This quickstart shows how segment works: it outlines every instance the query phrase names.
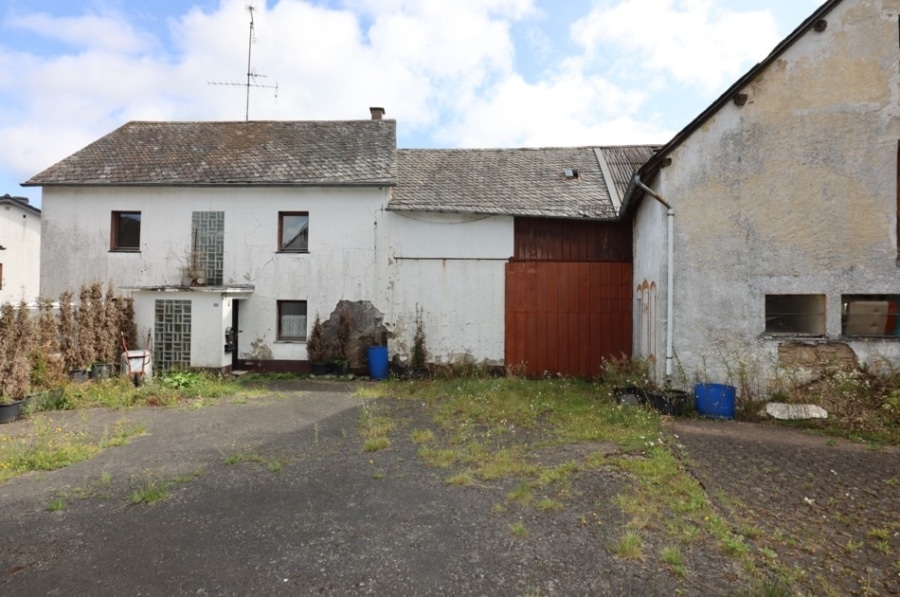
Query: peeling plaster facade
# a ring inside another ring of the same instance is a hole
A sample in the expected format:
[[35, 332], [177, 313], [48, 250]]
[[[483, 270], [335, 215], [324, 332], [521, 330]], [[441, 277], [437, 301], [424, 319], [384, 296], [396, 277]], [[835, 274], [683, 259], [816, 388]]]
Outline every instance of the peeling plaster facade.
[[[192, 304], [191, 366], [220, 369], [231, 366], [232, 356], [223, 349], [225, 328], [231, 326], [234, 301], [239, 301], [238, 357], [249, 360], [306, 361], [306, 342], [277, 340], [277, 300], [306, 300], [309, 326], [318, 312], [325, 320], [339, 300], [369, 300], [384, 310], [386, 306], [387, 251], [383, 208], [388, 198], [388, 188], [366, 187], [273, 187], [201, 188], [163, 187], [46, 187], [43, 192], [44, 244], [41, 284], [43, 294], [56, 297], [68, 287], [74, 289], [96, 280], [112, 280], [117, 288], [130, 289], [134, 297], [139, 338], [144, 339], [154, 326], [154, 305], [157, 300], [189, 300]], [[181, 289], [182, 273], [192, 244], [192, 212], [215, 211], [224, 213], [223, 284]], [[309, 212], [309, 253], [282, 253], [277, 251], [279, 212]], [[140, 252], [110, 252], [110, 214], [115, 211], [141, 211]]]
[[[423, 308], [429, 362], [443, 363], [468, 353], [478, 360], [502, 365], [504, 350], [504, 265], [513, 252], [513, 217], [432, 214], [410, 214], [385, 211], [390, 192], [387, 187], [257, 187], [44, 187], [44, 244], [41, 284], [43, 294], [53, 297], [87, 283], [110, 280], [134, 298], [140, 345], [154, 329], [156, 301], [186, 300], [191, 302], [190, 365], [197, 368], [228, 369], [233, 357], [224, 350], [224, 337], [236, 307], [239, 312], [237, 342], [238, 358], [264, 368], [278, 362], [285, 369], [307, 360], [306, 342], [277, 340], [277, 300], [306, 300], [309, 330], [317, 314], [326, 321], [340, 300], [369, 301], [383, 314], [390, 355], [402, 362], [408, 359], [413, 339], [417, 306]], [[223, 284], [191, 288], [180, 287], [191, 244], [192, 212], [215, 211], [224, 213]], [[289, 211], [309, 212], [309, 253], [278, 253], [278, 213]], [[110, 214], [115, 211], [141, 212], [140, 252], [110, 252]]]
[[2, 283], [0, 283], [0, 303], [17, 303], [23, 300], [30, 303], [36, 300], [39, 294], [40, 263], [41, 213], [37, 208], [19, 202], [27, 200], [0, 196], [0, 243], [5, 249], [0, 252], [0, 272], [2, 272]]
[[395, 324], [392, 351], [402, 361], [409, 358], [415, 327], [416, 306], [422, 309], [425, 322], [427, 361], [435, 363], [452, 362], [467, 354], [495, 365], [502, 365], [504, 357], [505, 265], [514, 253], [514, 218], [510, 216], [493, 216], [412, 212], [388, 212], [390, 227], [391, 266], [389, 282], [390, 304], [387, 320]]
[[[737, 368], [743, 367], [753, 385], [764, 386], [775, 373], [779, 344], [798, 340], [815, 343], [846, 341], [863, 361], [900, 358], [900, 341], [842, 337], [842, 296], [849, 294], [900, 294], [897, 229], [898, 142], [900, 138], [898, 0], [843, 0], [823, 16], [828, 26], [820, 32], [811, 27], [737, 91], [747, 96], [744, 106], [727, 100], [667, 154], [672, 164], [660, 168], [653, 179], [644, 180], [674, 207], [674, 317], [675, 383], [701, 378], [737, 383]], [[639, 205], [635, 219], [635, 285], [656, 283], [656, 315], [649, 324], [657, 333], [635, 338], [635, 354], [655, 357], [657, 378], [664, 376], [666, 315], [666, 209], [646, 195]], [[820, 337], [787, 337], [766, 333], [766, 295], [816, 294], [825, 296], [824, 335]], [[643, 315], [636, 309], [636, 331]]]

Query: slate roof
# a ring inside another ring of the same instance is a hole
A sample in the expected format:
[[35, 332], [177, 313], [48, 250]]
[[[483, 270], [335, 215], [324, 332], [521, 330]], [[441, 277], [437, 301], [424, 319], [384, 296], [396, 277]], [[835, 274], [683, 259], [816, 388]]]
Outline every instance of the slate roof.
[[24, 197], [11, 196], [8, 192], [6, 194], [0, 197], [0, 205], [8, 205], [17, 207], [34, 215], [40, 216], [42, 211], [38, 208], [30, 204], [28, 198]]
[[[571, 218], [614, 219], [617, 214], [593, 146], [569, 148], [469, 149], [416, 149], [398, 150], [398, 186], [393, 189], [388, 209], [395, 211], [419, 211]], [[654, 152], [650, 146], [615, 148], [600, 148], [607, 158], [614, 184], [624, 192], [634, 172]], [[578, 178], [566, 178], [565, 169], [578, 170]]]
[[388, 186], [396, 184], [396, 123], [392, 120], [361, 120], [357, 121], [133, 122], [126, 124], [28, 180], [23, 186], [78, 185], [367, 185]]
[[622, 146], [603, 147], [602, 151], [609, 168], [620, 198], [625, 196], [634, 174], [659, 150], [660, 146], [640, 145]]

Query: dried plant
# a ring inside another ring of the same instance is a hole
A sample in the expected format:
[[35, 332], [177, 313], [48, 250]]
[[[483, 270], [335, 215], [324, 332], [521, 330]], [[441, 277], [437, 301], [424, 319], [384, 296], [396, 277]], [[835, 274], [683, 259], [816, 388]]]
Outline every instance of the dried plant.
[[116, 295], [111, 281], [107, 287], [106, 293], [103, 298], [102, 309], [102, 325], [99, 330], [100, 334], [98, 345], [98, 360], [105, 363], [114, 363], [121, 351], [120, 328], [120, 311], [118, 305], [119, 300]]
[[38, 297], [38, 318], [35, 330], [35, 339], [31, 353], [31, 387], [44, 389], [53, 387], [61, 383], [65, 375], [64, 365], [60, 347], [59, 322], [53, 310], [53, 304], [51, 300], [45, 297]]
[[79, 358], [77, 346], [76, 327], [73, 302], [74, 295], [71, 290], [66, 289], [60, 296], [59, 330], [60, 344], [60, 349], [62, 356], [64, 365], [67, 370], [77, 369], [82, 363], [79, 362]]
[[315, 363], [324, 363], [327, 357], [327, 345], [322, 324], [318, 313], [307, 341], [307, 352], [310, 362]]
[[76, 363], [73, 368], [79, 369], [88, 367], [95, 361], [96, 353], [94, 342], [94, 320], [92, 311], [91, 287], [86, 285], [80, 289], [78, 306], [75, 310], [75, 337], [74, 341], [76, 358]]
[[353, 325], [353, 318], [350, 309], [343, 305], [338, 309], [338, 319], [336, 332], [332, 345], [332, 352], [334, 360], [345, 362], [349, 362], [350, 358], [350, 343]]
[[30, 319], [28, 307], [23, 300], [17, 309], [9, 304], [4, 304], [0, 309], [0, 316], [4, 324], [0, 327], [0, 400], [19, 400], [24, 398], [30, 386], [31, 378], [31, 351], [35, 336], [33, 323]]
[[125, 297], [117, 302], [119, 310], [119, 323], [117, 327], [119, 331], [119, 341], [121, 342], [120, 338], [124, 336], [126, 346], [130, 349], [137, 348], [137, 328], [135, 323], [134, 300], [130, 297]]

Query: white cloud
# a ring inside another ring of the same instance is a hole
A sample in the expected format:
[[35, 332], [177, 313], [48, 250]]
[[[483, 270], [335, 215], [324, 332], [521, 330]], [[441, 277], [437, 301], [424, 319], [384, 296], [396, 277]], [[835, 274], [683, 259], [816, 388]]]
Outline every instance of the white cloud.
[[152, 45], [152, 38], [137, 32], [122, 17], [89, 15], [78, 17], [57, 17], [44, 13], [36, 13], [8, 18], [5, 26], [31, 32], [53, 40], [84, 48], [99, 48], [126, 53], [137, 53], [147, 49], [148, 45]]
[[625, 0], [613, 2], [606, 0], [594, 8], [588, 16], [572, 25], [572, 35], [597, 65], [612, 55], [615, 61], [614, 69], [640, 75], [649, 72], [665, 73], [681, 84], [699, 86], [707, 92], [719, 89], [737, 77], [748, 62], [754, 63], [764, 58], [779, 40], [777, 22], [769, 10], [737, 11], [720, 8], [722, 3], [711, 0]]
[[440, 131], [439, 139], [450, 145], [467, 147], [504, 146], [550, 146], [649, 143], [665, 141], [672, 134], [655, 123], [639, 123], [634, 118], [634, 114], [647, 98], [642, 92], [625, 90], [598, 76], [588, 77], [571, 64], [554, 78], [531, 84], [514, 73], [495, 86], [486, 95], [460, 107], [461, 113]]

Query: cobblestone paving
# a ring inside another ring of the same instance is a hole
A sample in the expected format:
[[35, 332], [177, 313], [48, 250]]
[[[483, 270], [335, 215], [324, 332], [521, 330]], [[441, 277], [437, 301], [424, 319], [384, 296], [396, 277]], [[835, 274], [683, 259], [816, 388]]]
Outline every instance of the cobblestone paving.
[[688, 468], [703, 484], [716, 505], [740, 533], [771, 562], [772, 571], [786, 581], [796, 595], [900, 595], [900, 449], [875, 449], [772, 425], [708, 420], [680, 420], [671, 425]]

